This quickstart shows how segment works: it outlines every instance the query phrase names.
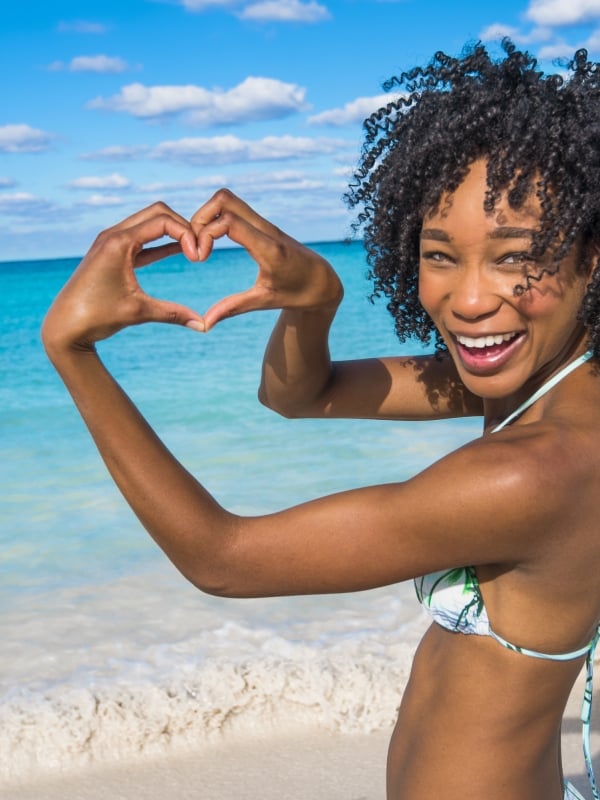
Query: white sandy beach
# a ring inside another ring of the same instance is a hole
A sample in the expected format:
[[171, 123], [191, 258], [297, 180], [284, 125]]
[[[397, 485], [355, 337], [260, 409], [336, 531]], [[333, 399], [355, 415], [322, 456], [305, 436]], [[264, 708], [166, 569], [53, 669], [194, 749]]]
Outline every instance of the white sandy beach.
[[259, 738], [216, 746], [197, 754], [146, 761], [141, 763], [91, 769], [70, 777], [6, 790], [1, 800], [143, 800], [193, 800], [225, 800], [231, 798], [244, 798], [255, 800], [297, 800], [311, 798], [326, 800], [381, 800], [385, 795], [385, 764], [388, 733], [365, 735], [332, 735], [316, 730], [295, 735]]
[[[334, 734], [315, 728], [307, 728], [296, 733], [244, 734], [219, 744], [212, 744], [198, 752], [88, 768], [62, 777], [47, 777], [42, 781], [0, 788], [1, 800], [150, 800], [228, 800], [233, 797], [248, 800], [381, 800], [385, 797], [385, 762], [390, 731], [381, 731], [371, 734]], [[586, 798], [590, 796], [581, 749], [581, 724], [579, 720], [583, 683], [580, 676], [569, 702], [563, 728], [563, 760], [565, 772]], [[595, 695], [592, 744], [596, 773], [600, 775], [600, 690]]]

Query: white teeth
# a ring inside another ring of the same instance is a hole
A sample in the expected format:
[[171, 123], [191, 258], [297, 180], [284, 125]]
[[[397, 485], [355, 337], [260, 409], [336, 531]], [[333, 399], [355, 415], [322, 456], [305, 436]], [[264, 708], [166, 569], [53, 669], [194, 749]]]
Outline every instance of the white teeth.
[[482, 349], [483, 348], [501, 344], [504, 342], [509, 341], [518, 335], [516, 331], [511, 333], [483, 336], [475, 338], [458, 335], [456, 337], [457, 341], [462, 345], [468, 348]]

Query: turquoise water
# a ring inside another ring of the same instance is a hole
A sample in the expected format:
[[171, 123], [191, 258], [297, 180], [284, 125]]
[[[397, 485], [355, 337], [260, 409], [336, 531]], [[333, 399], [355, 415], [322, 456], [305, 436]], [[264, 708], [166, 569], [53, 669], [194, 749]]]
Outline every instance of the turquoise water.
[[[17, 770], [104, 757], [89, 751], [89, 731], [84, 725], [75, 744], [70, 734], [79, 728], [68, 715], [88, 719], [79, 702], [64, 701], [75, 691], [91, 692], [98, 708], [97, 684], [113, 704], [123, 684], [158, 688], [193, 668], [210, 684], [207, 671], [220, 659], [231, 666], [242, 656], [266, 678], [262, 692], [271, 691], [274, 672], [288, 679], [292, 654], [328, 660], [330, 668], [341, 648], [351, 647], [351, 662], [362, 666], [366, 682], [382, 678], [372, 659], [382, 657], [387, 665], [404, 629], [407, 641], [414, 641], [411, 625], [419, 629], [418, 610], [405, 586], [354, 597], [227, 602], [205, 597], [186, 585], [141, 528], [111, 482], [67, 394], [42, 351], [38, 332], [46, 309], [77, 263], [74, 259], [0, 264], [0, 436], [2, 441], [0, 523], [0, 692], [0, 760]], [[125, 331], [99, 348], [106, 362], [177, 457], [205, 483], [223, 505], [241, 513], [268, 512], [319, 495], [355, 486], [405, 479], [441, 455], [479, 434], [479, 420], [424, 423], [355, 421], [283, 420], [261, 406], [256, 398], [262, 354], [276, 314], [263, 311], [225, 321], [207, 335], [167, 326], [149, 325]], [[332, 332], [332, 355], [339, 359], [423, 351], [419, 344], [400, 347], [384, 304], [371, 305], [362, 244], [325, 243], [314, 247], [337, 267], [347, 291]], [[149, 293], [180, 301], [202, 311], [221, 296], [249, 285], [256, 270], [243, 250], [217, 250], [208, 264], [192, 265], [179, 256], [144, 270], [140, 280]], [[47, 729], [68, 718], [70, 735], [52, 737], [55, 750], [48, 751]], [[132, 735], [130, 728], [122, 740], [109, 725], [110, 739], [117, 751]], [[23, 728], [25, 708], [39, 719], [38, 727]], [[309, 678], [324, 689], [321, 667]], [[396, 669], [406, 670], [407, 658], [392, 659]], [[389, 696], [383, 692], [380, 705], [388, 714]], [[134, 730], [147, 736], [147, 719]], [[166, 710], [171, 721], [183, 712]], [[402, 683], [395, 671], [389, 683]]]
[[[262, 353], [275, 317], [270, 311], [227, 320], [206, 336], [158, 324], [130, 330], [101, 346], [102, 355], [153, 424], [182, 461], [205, 481], [221, 502], [242, 512], [265, 511], [340, 488], [406, 477], [422, 464], [412, 443], [402, 456], [389, 443], [390, 429], [399, 430], [403, 426], [359, 421], [285, 421], [260, 406], [256, 397]], [[11, 594], [76, 584], [138, 569], [144, 563], [161, 557], [139, 529], [110, 482], [76, 412], [40, 347], [39, 328], [46, 308], [77, 263], [71, 260], [0, 264], [2, 336], [0, 342], [0, 429], [4, 456], [0, 464], [0, 483], [3, 497], [0, 536], [0, 584], [4, 602], [10, 602]], [[347, 295], [332, 335], [332, 349], [337, 359], [398, 352], [389, 315], [381, 305], [370, 305], [361, 244], [324, 244], [318, 249], [333, 261], [344, 278]], [[179, 257], [147, 270], [142, 281], [150, 293], [171, 297], [203, 311], [218, 297], [252, 281], [254, 267], [244, 252], [237, 250], [217, 251], [209, 265], [192, 265]]]

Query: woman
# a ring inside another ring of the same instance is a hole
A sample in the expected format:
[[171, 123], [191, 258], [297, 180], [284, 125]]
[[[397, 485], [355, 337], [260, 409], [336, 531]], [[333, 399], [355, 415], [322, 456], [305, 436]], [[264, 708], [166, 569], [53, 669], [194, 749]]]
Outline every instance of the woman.
[[[357, 591], [415, 577], [418, 596], [434, 618], [416, 653], [389, 750], [388, 800], [483, 798], [490, 800], [555, 800], [580, 796], [562, 776], [559, 729], [567, 698], [587, 655], [590, 670], [600, 614], [599, 551], [596, 498], [600, 490], [600, 382], [595, 365], [600, 350], [598, 253], [600, 197], [600, 110], [597, 68], [582, 50], [575, 56], [569, 81], [541, 75], [532, 59], [505, 42], [505, 56], [496, 62], [478, 45], [456, 60], [438, 53], [430, 65], [397, 78], [401, 98], [367, 121], [367, 142], [348, 200], [358, 206], [377, 294], [386, 294], [399, 336], [436, 337], [436, 354], [422, 358], [388, 358], [331, 363], [326, 340], [343, 291], [331, 265], [269, 224], [228, 191], [220, 191], [188, 221], [161, 203], [143, 210], [100, 235], [51, 308], [42, 329], [46, 350], [72, 395], [116, 483], [147, 530], [186, 577], [204, 591], [226, 597]], [[273, 514], [248, 518], [227, 512], [170, 454], [98, 359], [95, 343], [130, 325], [159, 320], [206, 331], [227, 316], [265, 308], [283, 308], [265, 354], [260, 400], [286, 416], [326, 416], [421, 420], [475, 414], [484, 416], [484, 435], [407, 481], [340, 493]], [[225, 236], [244, 246], [260, 266], [254, 287], [216, 303], [203, 317], [184, 306], [147, 297], [136, 282], [135, 269], [181, 249], [192, 262], [207, 259], [215, 239]], [[144, 246], [166, 234], [174, 243], [149, 249]]]

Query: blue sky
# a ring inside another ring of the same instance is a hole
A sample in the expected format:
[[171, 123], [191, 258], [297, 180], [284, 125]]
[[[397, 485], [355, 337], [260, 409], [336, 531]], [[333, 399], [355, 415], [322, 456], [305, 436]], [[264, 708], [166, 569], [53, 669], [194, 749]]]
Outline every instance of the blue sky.
[[505, 33], [549, 64], [585, 45], [593, 58], [600, 58], [600, 0], [506, 0], [501, 3], [437, 0], [78, 0], [23, 2], [4, 3], [0, 37], [0, 261], [82, 255], [99, 231], [156, 199], [163, 199], [187, 217], [222, 184], [230, 187], [278, 225], [303, 241], [336, 240], [347, 235], [350, 215], [342, 200], [350, 169], [356, 162], [362, 138], [361, 121], [381, 104], [381, 82], [405, 68], [427, 61], [438, 48], [456, 55], [467, 41], [479, 39], [495, 43]]

